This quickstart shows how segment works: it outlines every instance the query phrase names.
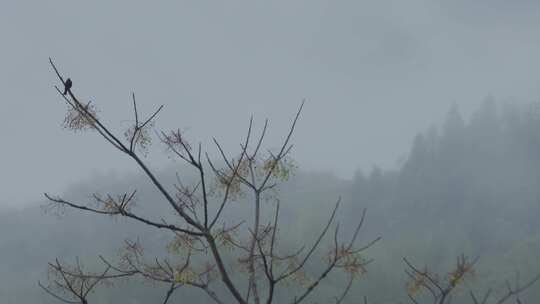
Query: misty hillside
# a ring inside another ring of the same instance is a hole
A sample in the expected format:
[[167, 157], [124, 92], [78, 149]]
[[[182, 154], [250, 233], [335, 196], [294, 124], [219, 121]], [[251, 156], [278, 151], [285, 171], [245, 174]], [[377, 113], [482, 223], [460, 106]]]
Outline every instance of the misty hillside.
[[[286, 235], [284, 243], [294, 244], [319, 227], [339, 195], [343, 197], [344, 207], [340, 212], [339, 218], [343, 225], [353, 225], [359, 218], [364, 207], [368, 209], [367, 218], [360, 240], [366, 241], [380, 235], [384, 239], [366, 253], [375, 260], [357, 283], [347, 299], [359, 299], [366, 294], [374, 304], [406, 301], [404, 266], [402, 256], [443, 273], [454, 264], [456, 255], [480, 256], [477, 272], [470, 285], [482, 291], [490, 287], [497, 288], [518, 271], [524, 279], [540, 272], [540, 116], [533, 105], [501, 104], [488, 98], [469, 119], [464, 119], [456, 106], [452, 107], [443, 122], [414, 137], [408, 158], [400, 168], [387, 170], [375, 167], [369, 172], [358, 171], [353, 180], [344, 180], [323, 172], [314, 173], [301, 168], [290, 180], [281, 186], [279, 196], [283, 204], [283, 226], [295, 226]], [[114, 219], [68, 210], [60, 217], [55, 210], [46, 210], [43, 203], [18, 210], [6, 210], [0, 214], [0, 228], [4, 233], [0, 241], [0, 303], [58, 303], [36, 287], [38, 280], [46, 280], [46, 263], [57, 257], [68, 260], [78, 255], [90, 269], [100, 254], [114, 257], [124, 238], [141, 238], [151, 254], [165, 254], [162, 249], [169, 236], [156, 229], [150, 229], [125, 219]], [[71, 188], [63, 196], [80, 201], [88, 200], [93, 192], [113, 193], [138, 189], [138, 210], [158, 216], [168, 212], [167, 206], [145, 178], [140, 176], [104, 176], [94, 177]], [[118, 289], [106, 289], [93, 296], [101, 303], [151, 303], [161, 296], [162, 290], [147, 284], [125, 283]], [[177, 293], [176, 298], [194, 301], [207, 301], [198, 291], [187, 290]], [[540, 302], [540, 287], [529, 289], [522, 298], [531, 303]], [[159, 174], [172, 185], [175, 181], [175, 172], [183, 168], [172, 168]], [[335, 279], [326, 281], [319, 296], [323, 304], [325, 292], [338, 287]], [[241, 208], [244, 202], [241, 198], [237, 203], [237, 212], [228, 217], [240, 216], [247, 208]], [[120, 296], [122, 290], [129, 292], [129, 297]]]
[[[538, 218], [540, 211], [540, 113], [536, 112], [536, 104], [521, 106], [513, 104], [498, 105], [489, 97], [468, 120], [464, 120], [456, 106], [451, 109], [440, 127], [433, 127], [415, 137], [407, 160], [398, 171], [385, 171], [375, 168], [367, 174], [357, 172], [350, 191], [356, 211], [365, 206], [370, 210], [370, 224], [366, 230], [384, 235], [386, 250], [390, 250], [391, 266], [383, 262], [376, 265], [385, 268], [386, 276], [392, 276], [393, 267], [401, 268], [393, 261], [398, 261], [400, 256], [414, 257], [418, 262], [428, 265], [447, 265], [455, 261], [451, 258], [461, 253], [480, 257], [480, 274], [490, 278], [490, 282], [513, 277], [516, 271], [531, 275], [540, 269], [540, 222]], [[531, 291], [537, 300], [540, 293]]]

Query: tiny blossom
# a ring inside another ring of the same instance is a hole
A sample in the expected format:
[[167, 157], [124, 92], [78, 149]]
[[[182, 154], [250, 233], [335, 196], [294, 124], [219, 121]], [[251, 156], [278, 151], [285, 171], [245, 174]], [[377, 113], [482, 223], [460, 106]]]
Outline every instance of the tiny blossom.
[[177, 234], [172, 241], [167, 244], [167, 250], [171, 253], [179, 254], [184, 250], [188, 251], [195, 248], [195, 244], [196, 238], [193, 237], [186, 234]]
[[89, 102], [87, 105], [83, 105], [76, 103], [74, 108], [71, 104], [67, 110], [66, 115], [63, 122], [63, 128], [75, 131], [83, 131], [95, 128], [95, 121], [97, 118], [97, 110], [95, 106]]
[[[141, 128], [138, 128], [134, 125], [126, 130], [124, 133], [124, 136], [130, 143], [132, 139], [134, 147], [138, 148], [140, 152], [146, 156], [152, 143], [152, 138], [149, 131], [154, 125], [153, 121]], [[135, 138], [134, 136], [135, 133]]]
[[186, 269], [175, 270], [174, 278], [175, 282], [183, 284], [188, 283], [194, 281], [197, 277], [196, 273], [187, 267]]
[[269, 157], [268, 159], [264, 161], [261, 167], [259, 167], [262, 175], [264, 175], [271, 171], [272, 177], [277, 179], [281, 181], [287, 181], [296, 170], [298, 168], [291, 158], [282, 158], [278, 160], [274, 159], [273, 157]]
[[191, 151], [191, 147], [189, 143], [179, 129], [177, 130], [173, 130], [171, 131], [167, 134], [163, 133], [163, 141], [167, 146], [167, 148], [171, 151], [178, 153], [182, 153], [186, 151], [186, 150]]
[[226, 231], [222, 230], [220, 231], [218, 231], [217, 236], [218, 235], [217, 239], [219, 242], [220, 246], [224, 248], [229, 250], [233, 250], [234, 248], [235, 242], [232, 234], [230, 231]]

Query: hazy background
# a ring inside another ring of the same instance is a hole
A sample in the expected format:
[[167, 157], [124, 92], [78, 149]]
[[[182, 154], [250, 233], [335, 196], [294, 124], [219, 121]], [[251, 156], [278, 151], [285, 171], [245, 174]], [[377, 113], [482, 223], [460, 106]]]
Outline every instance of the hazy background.
[[[407, 299], [403, 257], [407, 257], [417, 265], [425, 266], [444, 281], [459, 254], [480, 258], [473, 273], [455, 292], [454, 303], [471, 303], [468, 290], [481, 294], [492, 287], [493, 291], [492, 303], [506, 292], [505, 280], [513, 281], [517, 272], [522, 284], [540, 272], [540, 224], [538, 217], [540, 210], [540, 116], [531, 114], [530, 105], [507, 104], [488, 98], [476, 108], [469, 119], [464, 119], [455, 106], [436, 125], [417, 134], [411, 144], [403, 165], [394, 170], [373, 169], [356, 172], [352, 179], [344, 179], [328, 173], [296, 170], [288, 181], [279, 185], [278, 197], [281, 203], [278, 233], [278, 252], [294, 252], [302, 243], [314, 241], [338, 196], [343, 199], [337, 218], [345, 235], [352, 233], [350, 229], [358, 222], [365, 207], [369, 212], [359, 238], [359, 246], [378, 236], [384, 237], [377, 245], [362, 253], [362, 257], [375, 259], [360, 276], [344, 303], [359, 303], [365, 295], [371, 304], [395, 303]], [[170, 262], [183, 263], [182, 249], [173, 252], [165, 250], [175, 235], [125, 218], [103, 216], [69, 209], [59, 215], [51, 209], [44, 213], [37, 203], [18, 210], [0, 209], [0, 302], [8, 304], [32, 303], [51, 304], [58, 302], [38, 288], [37, 281], [47, 282], [46, 265], [57, 257], [70, 265], [78, 256], [89, 271], [101, 271], [104, 265], [98, 265], [98, 254], [117, 262], [124, 239], [140, 240], [148, 261], [165, 256]], [[143, 174], [122, 175], [100, 174], [70, 185], [61, 197], [78, 203], [93, 206], [91, 194], [117, 194], [137, 189], [136, 204], [132, 212], [151, 218], [164, 218], [172, 223], [179, 221], [155, 188]], [[102, 286], [91, 297], [91, 303], [155, 303], [163, 297], [167, 284], [146, 284], [136, 279], [109, 288]], [[345, 277], [340, 271], [334, 271], [309, 298], [319, 303], [333, 303], [333, 296], [342, 291]], [[223, 222], [237, 222], [240, 218], [249, 220], [253, 211], [252, 196], [248, 194], [230, 202], [223, 215]], [[179, 170], [184, 184], [193, 184], [195, 172], [184, 165], [154, 171], [164, 185], [170, 187], [177, 182], [175, 174]], [[305, 267], [307, 280], [314, 278], [326, 264], [321, 262], [333, 240], [328, 236]], [[181, 288], [173, 297], [173, 302], [214, 303], [203, 293], [190, 288]], [[285, 303], [304, 289], [292, 279], [276, 293], [276, 303]], [[224, 249], [229, 269], [234, 269], [234, 280], [246, 279], [237, 262], [243, 251]], [[522, 303], [540, 303], [540, 290], [536, 284], [520, 295]], [[275, 202], [271, 199], [261, 205], [263, 217], [268, 220]], [[229, 303], [233, 301], [218, 281], [210, 285]], [[419, 303], [431, 303], [430, 293], [418, 294]], [[247, 231], [241, 229], [234, 237], [245, 243]], [[209, 205], [210, 210], [215, 210], [219, 201], [214, 196]]]
[[[0, 163], [1, 205], [17, 205], [38, 199], [43, 191], [60, 192], [68, 185], [98, 172], [127, 172], [131, 164], [94, 136], [76, 136], [60, 128], [65, 106], [53, 88], [58, 82], [46, 59], [53, 56], [61, 71], [73, 79], [76, 93], [99, 106], [111, 127], [120, 130], [128, 125], [124, 120], [131, 119], [130, 92], [135, 90], [142, 110], [148, 111], [163, 103], [166, 109], [160, 117], [157, 129], [184, 128], [190, 137], [208, 146], [213, 135], [235, 149], [252, 113], [260, 124], [268, 117], [271, 123], [270, 141], [284, 135], [286, 126], [303, 97], [308, 101], [295, 138], [295, 156], [302, 168], [332, 171], [339, 176], [351, 177], [356, 168], [370, 168], [374, 163], [390, 169], [403, 161], [414, 134], [441, 120], [451, 104], [457, 103], [466, 117], [486, 95], [532, 101], [539, 97], [540, 55], [540, 2], [530, 0], [378, 1], [159, 1], [44, 1], [4, 0], [0, 5], [0, 136], [2, 140]], [[166, 166], [165, 159], [153, 159], [153, 166]]]
[[[366, 254], [376, 259], [348, 299], [354, 302], [367, 294], [374, 304], [406, 300], [403, 255], [444, 275], [460, 253], [481, 257], [476, 278], [469, 283], [477, 290], [505, 291], [503, 282], [519, 270], [525, 280], [540, 271], [540, 222], [540, 115], [540, 72], [540, 0], [497, 0], [255, 1], [41, 1], [3, 0], [0, 4], [0, 259], [0, 303], [57, 303], [37, 287], [37, 281], [46, 279], [46, 263], [57, 257], [69, 261], [80, 255], [91, 269], [98, 254], [114, 257], [124, 237], [141, 237], [156, 254], [161, 254], [170, 236], [126, 220], [117, 220], [73, 212], [60, 219], [38, 208], [44, 204], [43, 191], [85, 203], [91, 194], [138, 190], [141, 212], [167, 214], [166, 204], [131, 162], [94, 134], [78, 134], [61, 129], [66, 106], [53, 87], [59, 83], [47, 60], [52, 56], [63, 74], [74, 79], [73, 91], [85, 101], [92, 100], [104, 122], [120, 136], [132, 118], [130, 93], [136, 92], [140, 111], [147, 114], [163, 103], [155, 130], [182, 129], [193, 144], [200, 140], [212, 156], [216, 156], [211, 140], [214, 135], [232, 155], [244, 135], [251, 114], [258, 129], [270, 118], [267, 148], [276, 147], [287, 131], [301, 100], [307, 101], [293, 140], [295, 147], [292, 155], [301, 169], [281, 188], [284, 227], [291, 227], [283, 237], [284, 247], [310, 237], [328, 215], [330, 204], [339, 196], [344, 197], [339, 219], [345, 228], [357, 222], [363, 208], [368, 208], [368, 219], [360, 237], [363, 242], [381, 234], [384, 240]], [[93, 296], [100, 303], [150, 303], [161, 297], [161, 288], [128, 284], [119, 289], [106, 289]], [[166, 185], [173, 185], [177, 169], [184, 173], [184, 167], [163, 155], [163, 148], [156, 144], [147, 161]], [[339, 275], [321, 284], [317, 300], [323, 301], [342, 287]], [[207, 299], [189, 289], [175, 295], [180, 299], [201, 302]], [[247, 202], [240, 200], [229, 215], [245, 216]], [[527, 295], [536, 304], [540, 298], [540, 288], [531, 288]], [[307, 270], [315, 274], [320, 263], [314, 262]]]

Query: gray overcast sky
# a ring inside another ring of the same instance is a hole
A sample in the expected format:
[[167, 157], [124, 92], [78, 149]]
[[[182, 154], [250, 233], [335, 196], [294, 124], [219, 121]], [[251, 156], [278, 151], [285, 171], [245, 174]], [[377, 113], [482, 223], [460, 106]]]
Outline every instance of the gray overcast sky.
[[[46, 60], [51, 55], [62, 70], [73, 79], [76, 93], [96, 103], [111, 126], [119, 131], [130, 117], [130, 92], [135, 91], [143, 112], [163, 103], [166, 110], [160, 117], [157, 128], [183, 127], [190, 138], [200, 139], [209, 149], [211, 136], [217, 136], [230, 150], [239, 143], [251, 113], [261, 125], [266, 116], [270, 119], [270, 146], [282, 135], [303, 97], [308, 101], [296, 135], [294, 156], [304, 168], [330, 170], [341, 176], [350, 176], [357, 167], [369, 168], [373, 163], [392, 168], [404, 156], [415, 133], [440, 120], [454, 101], [467, 115], [488, 93], [500, 98], [514, 97], [524, 101], [537, 100], [540, 94], [540, 0], [411, 0], [339, 1], [335, 0], [273, 1], [109, 1], [3, 0], [0, 6], [0, 135], [2, 139], [0, 154], [0, 203], [12, 205], [38, 199], [43, 191], [59, 192], [69, 185], [97, 172], [129, 172], [131, 164], [94, 135], [76, 135], [60, 129], [65, 107], [52, 86], [58, 83]], [[157, 158], [151, 165], [160, 166], [167, 164], [163, 158]]]

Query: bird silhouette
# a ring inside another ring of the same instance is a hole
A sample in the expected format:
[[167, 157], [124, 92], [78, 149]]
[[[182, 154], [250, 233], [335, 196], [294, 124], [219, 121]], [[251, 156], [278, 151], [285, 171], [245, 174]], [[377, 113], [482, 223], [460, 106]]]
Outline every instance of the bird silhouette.
[[64, 85], [65, 85], [65, 89], [63, 95], [66, 95], [69, 90], [71, 89], [72, 85], [72, 80], [69, 78], [67, 78], [67, 79]]

